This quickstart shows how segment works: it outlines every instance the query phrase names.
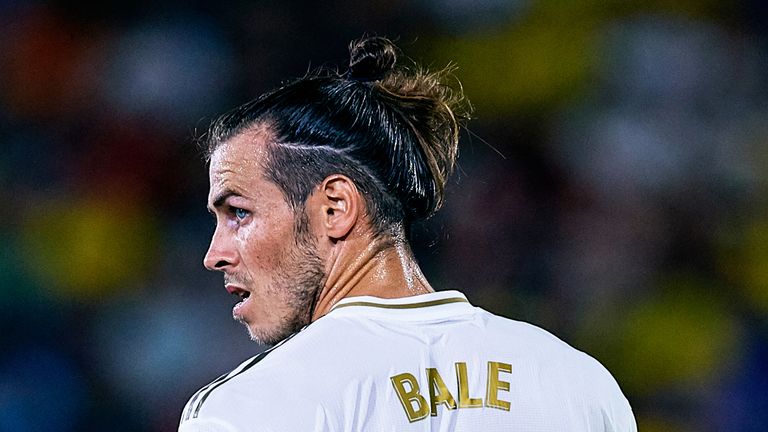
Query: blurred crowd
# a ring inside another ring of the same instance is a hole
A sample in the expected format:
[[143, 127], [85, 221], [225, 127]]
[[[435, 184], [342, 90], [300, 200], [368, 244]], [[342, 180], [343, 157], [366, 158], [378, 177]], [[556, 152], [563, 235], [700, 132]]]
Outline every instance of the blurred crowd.
[[208, 2], [111, 2], [75, 5], [56, 1], [0, 1], [0, 426], [0, 431], [175, 431], [182, 407], [194, 390], [261, 350], [231, 318], [232, 300], [218, 276], [204, 271], [201, 262], [214, 226], [205, 209], [208, 173], [194, 140], [218, 114], [317, 66], [345, 66], [348, 41], [366, 34], [393, 37], [408, 56], [429, 67], [452, 65], [476, 111], [462, 137], [459, 162], [444, 211], [414, 230], [415, 253], [436, 289], [460, 289], [475, 304], [497, 313], [541, 326], [596, 357], [612, 371], [633, 406], [642, 432], [764, 431], [768, 422], [768, 74], [768, 7], [758, 1], [573, 1], [498, 0], [240, 1], [223, 4]]

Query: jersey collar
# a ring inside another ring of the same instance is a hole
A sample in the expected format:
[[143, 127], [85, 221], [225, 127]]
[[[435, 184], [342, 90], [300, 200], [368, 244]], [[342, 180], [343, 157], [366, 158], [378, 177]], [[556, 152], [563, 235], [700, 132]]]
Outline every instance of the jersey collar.
[[471, 312], [473, 307], [462, 293], [458, 291], [441, 291], [432, 293], [406, 297], [389, 299], [370, 296], [364, 296], [350, 297], [343, 299], [331, 308], [331, 312], [335, 315], [350, 314], [383, 315], [391, 318], [398, 317], [404, 317], [426, 319], [461, 313]]

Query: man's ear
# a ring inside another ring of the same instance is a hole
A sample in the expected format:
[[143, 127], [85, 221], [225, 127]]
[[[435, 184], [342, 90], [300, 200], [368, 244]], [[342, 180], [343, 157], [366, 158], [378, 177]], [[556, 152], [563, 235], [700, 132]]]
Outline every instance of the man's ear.
[[320, 225], [327, 236], [333, 239], [341, 239], [349, 233], [358, 221], [359, 213], [363, 206], [361, 194], [351, 179], [341, 174], [332, 174], [324, 179], [316, 193], [315, 207], [318, 211], [320, 218]]

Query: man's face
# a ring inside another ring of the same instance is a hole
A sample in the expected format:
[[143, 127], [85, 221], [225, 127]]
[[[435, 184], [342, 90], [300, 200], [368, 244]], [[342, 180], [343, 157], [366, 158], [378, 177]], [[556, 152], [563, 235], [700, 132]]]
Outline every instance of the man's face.
[[285, 200], [278, 186], [264, 177], [263, 166], [269, 134], [262, 128], [244, 132], [221, 144], [212, 154], [210, 166], [210, 190], [207, 205], [216, 218], [216, 228], [203, 264], [209, 269], [223, 271], [226, 289], [240, 300], [233, 309], [233, 317], [246, 325], [253, 340], [267, 344], [275, 344], [310, 322], [314, 298], [325, 278], [325, 272], [304, 213], [300, 209], [298, 216]]

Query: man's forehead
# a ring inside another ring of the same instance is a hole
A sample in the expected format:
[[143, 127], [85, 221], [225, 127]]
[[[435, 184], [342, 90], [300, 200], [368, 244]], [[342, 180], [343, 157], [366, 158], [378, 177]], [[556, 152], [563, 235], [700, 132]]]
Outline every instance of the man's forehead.
[[209, 170], [210, 187], [209, 196], [209, 201], [225, 190], [235, 190], [247, 188], [248, 184], [262, 177], [263, 163], [266, 156], [268, 140], [272, 137], [266, 126], [248, 129], [221, 143], [211, 155]]
[[253, 163], [260, 163], [266, 156], [267, 145], [272, 138], [273, 134], [266, 125], [262, 125], [249, 128], [237, 134], [218, 145], [211, 155], [211, 173], [221, 170], [231, 169], [233, 165], [245, 165]]

